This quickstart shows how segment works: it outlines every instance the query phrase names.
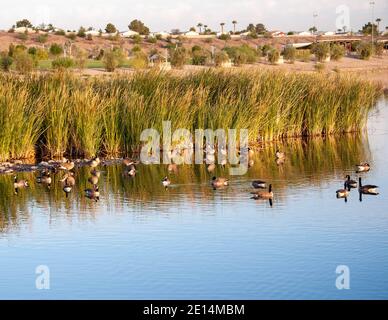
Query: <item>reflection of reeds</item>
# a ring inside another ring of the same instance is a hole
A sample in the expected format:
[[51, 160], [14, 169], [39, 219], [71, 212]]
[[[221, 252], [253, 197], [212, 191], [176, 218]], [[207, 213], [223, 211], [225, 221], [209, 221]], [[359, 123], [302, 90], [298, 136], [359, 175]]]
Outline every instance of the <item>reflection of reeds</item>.
[[[94, 214], [100, 210], [121, 212], [126, 206], [132, 211], [148, 212], [164, 208], [186, 206], [194, 208], [205, 203], [213, 203], [219, 193], [213, 191], [210, 185], [210, 180], [213, 175], [221, 176], [228, 176], [228, 170], [218, 166], [217, 171], [209, 175], [205, 165], [188, 165], [178, 166], [178, 172], [169, 174], [174, 186], [165, 191], [161, 184], [161, 180], [168, 172], [166, 165], [139, 165], [136, 177], [132, 178], [124, 174], [124, 168], [120, 165], [101, 167], [102, 175], [99, 183], [101, 194], [101, 202], [96, 203], [86, 198], [83, 192], [85, 188], [90, 186], [87, 180], [90, 175], [90, 168], [83, 167], [76, 170], [76, 184], [68, 199], [62, 190], [62, 184], [58, 181], [64, 176], [61, 172], [54, 176], [54, 183], [49, 191], [44, 185], [35, 184], [35, 173], [24, 173], [20, 178], [28, 179], [31, 185], [30, 189], [22, 190], [17, 197], [13, 193], [12, 176], [0, 176], [0, 230], [6, 231], [13, 226], [17, 226], [21, 220], [28, 220], [31, 203], [54, 215], [65, 215], [69, 220], [73, 214], [81, 215], [86, 219], [93, 218]], [[231, 186], [225, 190], [230, 200], [240, 200], [241, 195], [231, 191], [236, 185], [240, 185], [248, 200], [251, 184], [252, 179], [263, 179], [273, 183], [276, 191], [276, 202], [280, 194], [287, 196], [287, 187], [297, 184], [302, 188], [318, 187], [324, 182], [336, 178], [345, 176], [345, 171], [354, 170], [354, 164], [370, 158], [367, 141], [362, 141], [361, 135], [346, 135], [338, 139], [334, 137], [316, 138], [304, 140], [299, 139], [291, 140], [284, 144], [272, 143], [257, 151], [254, 157], [255, 163], [244, 177], [230, 176]], [[286, 160], [281, 166], [275, 162], [274, 154], [277, 147], [286, 152]]]
[[172, 121], [172, 129], [185, 128], [193, 131], [198, 128], [249, 129], [250, 140], [271, 140], [287, 137], [328, 134], [341, 132], [358, 131], [364, 126], [368, 113], [381, 91], [376, 85], [351, 77], [338, 75], [332, 76], [317, 74], [288, 74], [280, 72], [226, 72], [208, 71], [180, 77], [152, 72], [138, 73], [132, 76], [123, 75], [107, 79], [103, 78], [84, 79], [70, 74], [32, 76], [21, 78], [5, 75], [0, 75], [0, 161], [12, 158], [21, 158], [33, 156], [36, 145], [50, 156], [61, 156], [65, 153], [89, 157], [99, 153], [108, 155], [127, 154], [140, 145], [140, 134], [144, 129], [153, 128], [162, 133], [162, 120]]

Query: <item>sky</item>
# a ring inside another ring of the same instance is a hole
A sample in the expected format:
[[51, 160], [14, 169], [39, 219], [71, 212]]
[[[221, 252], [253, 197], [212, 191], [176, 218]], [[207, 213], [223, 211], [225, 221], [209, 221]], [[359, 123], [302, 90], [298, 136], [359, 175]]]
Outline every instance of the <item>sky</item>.
[[[348, 30], [358, 31], [362, 25], [374, 18], [381, 18], [380, 29], [384, 29], [388, 24], [388, 0], [374, 0], [374, 10], [371, 9], [370, 0], [268, 0], [264, 1], [258, 0], [153, 0], [67, 0], [63, 1], [37, 0], [18, 0], [10, 1], [0, 0], [4, 2], [0, 11], [0, 29], [8, 30], [18, 20], [27, 18], [35, 25], [42, 23], [52, 23], [56, 26], [65, 29], [77, 29], [81, 26], [99, 28], [104, 29], [107, 23], [112, 22], [121, 31], [127, 30], [128, 23], [134, 19], [140, 19], [153, 31], [169, 31], [176, 28], [185, 31], [201, 22], [208, 25], [212, 30], [220, 30], [219, 22], [226, 22], [226, 30], [232, 30], [232, 20], [238, 20], [237, 29], [245, 29], [249, 23], [264, 23], [268, 30], [297, 31], [307, 30], [315, 24], [319, 30], [326, 31], [339, 29], [345, 24]], [[312, 18], [315, 12], [317, 18]]]

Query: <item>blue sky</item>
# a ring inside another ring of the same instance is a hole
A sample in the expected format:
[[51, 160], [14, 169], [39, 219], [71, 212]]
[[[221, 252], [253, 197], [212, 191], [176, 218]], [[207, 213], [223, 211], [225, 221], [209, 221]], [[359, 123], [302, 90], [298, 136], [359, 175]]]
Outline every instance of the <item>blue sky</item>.
[[[215, 30], [219, 29], [219, 22], [226, 22], [228, 31], [232, 29], [231, 20], [239, 21], [238, 28], [245, 28], [249, 22], [255, 23], [262, 22], [271, 30], [306, 30], [313, 25], [313, 12], [317, 12], [316, 24], [319, 30], [335, 30], [338, 17], [336, 10], [345, 6], [349, 9], [348, 22], [351, 30], [357, 30], [367, 21], [371, 21], [372, 11], [368, 0], [319, 0], [315, 1], [303, 0], [269, 0], [265, 1], [251, 0], [195, 0], [149, 0], [145, 1], [121, 0], [70, 0], [60, 1], [38, 0], [17, 0], [5, 2], [0, 13], [0, 29], [7, 29], [19, 19], [28, 18], [35, 24], [52, 22], [56, 26], [64, 28], [75, 29], [82, 25], [86, 27], [92, 26], [97, 29], [102, 28], [109, 22], [113, 22], [120, 30], [126, 30], [129, 23], [132, 19], [138, 18], [145, 22], [153, 31], [170, 30], [174, 28], [186, 30], [200, 22], [208, 25]], [[381, 29], [388, 25], [388, 0], [374, 0], [374, 16], [382, 19]]]

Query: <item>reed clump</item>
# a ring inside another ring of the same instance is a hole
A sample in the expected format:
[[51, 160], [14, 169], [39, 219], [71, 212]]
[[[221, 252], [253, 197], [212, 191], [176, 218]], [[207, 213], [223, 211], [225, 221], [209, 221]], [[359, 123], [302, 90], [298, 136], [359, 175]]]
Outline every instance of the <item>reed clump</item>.
[[64, 155], [90, 157], [96, 155], [115, 156], [129, 154], [141, 144], [140, 135], [144, 129], [153, 128], [162, 132], [162, 121], [171, 120], [172, 129], [185, 128], [193, 131], [198, 128], [225, 129], [248, 129], [250, 141], [283, 139], [289, 137], [323, 135], [359, 131], [365, 126], [368, 114], [383, 91], [378, 86], [352, 76], [317, 74], [289, 74], [271, 71], [249, 72], [204, 71], [187, 75], [177, 76], [169, 73], [139, 72], [132, 75], [119, 75], [107, 78], [99, 77], [85, 79], [76, 75], [64, 73], [18, 77], [5, 74], [0, 75], [0, 161], [33, 156], [37, 150], [50, 157], [60, 157]]

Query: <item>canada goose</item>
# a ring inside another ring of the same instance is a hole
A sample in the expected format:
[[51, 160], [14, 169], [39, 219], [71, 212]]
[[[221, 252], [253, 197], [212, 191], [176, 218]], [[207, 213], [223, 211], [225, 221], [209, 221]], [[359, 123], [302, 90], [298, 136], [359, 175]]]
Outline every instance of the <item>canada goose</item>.
[[379, 194], [378, 190], [378, 186], [374, 185], [362, 185], [361, 177], [359, 177], [359, 189], [360, 193], [366, 194], [377, 195]]
[[63, 185], [73, 186], [75, 185], [75, 181], [74, 174], [73, 172], [69, 172], [69, 174], [68, 172], [62, 180], [59, 180], [65, 184]]
[[59, 165], [59, 169], [63, 170], [68, 171], [73, 169], [75, 165], [73, 161], [67, 160], [66, 162]]
[[276, 159], [284, 159], [285, 157], [285, 153], [278, 150], [276, 150], [275, 155]]
[[272, 184], [270, 184], [269, 187], [268, 191], [257, 191], [253, 193], [253, 198], [256, 199], [272, 199], [273, 197]]
[[224, 178], [221, 177], [217, 178], [214, 176], [212, 179], [211, 185], [215, 188], [221, 187], [224, 186], [228, 186], [229, 182], [228, 183], [228, 179]]
[[214, 171], [216, 167], [217, 166], [213, 163], [211, 164], [209, 164], [207, 168], [207, 170], [209, 173]]
[[347, 198], [350, 192], [349, 191], [347, 187], [347, 183], [345, 181], [344, 186], [344, 188], [342, 189], [336, 190], [336, 194], [337, 198]]
[[136, 167], [133, 165], [129, 166], [129, 167], [127, 171], [127, 173], [129, 176], [133, 176], [132, 177], [136, 175]]
[[72, 190], [72, 186], [65, 184], [63, 188], [64, 193], [65, 191], [66, 197], [67, 199], [68, 195]]
[[357, 188], [357, 181], [351, 179], [350, 175], [347, 175], [346, 177], [345, 184], [346, 188]]
[[42, 172], [41, 175], [36, 178], [36, 182], [45, 184], [49, 187], [51, 186], [52, 180], [52, 179], [49, 172]]
[[90, 171], [90, 174], [93, 176], [97, 176], [95, 177], [100, 178], [101, 174], [101, 172], [95, 169], [94, 169]]
[[356, 172], [366, 172], [370, 170], [370, 166], [369, 163], [360, 163], [362, 164], [357, 164], [356, 167]]
[[18, 180], [16, 175], [15, 177], [14, 175], [14, 193], [17, 194], [18, 194], [18, 190], [24, 188], [29, 187], [28, 181], [26, 180]]
[[123, 165], [124, 165], [128, 167], [132, 165], [134, 165], [138, 164], [138, 161], [135, 161], [131, 159], [127, 158], [126, 158], [122, 160]]
[[166, 188], [171, 184], [171, 182], [168, 178], [167, 175], [162, 181], [162, 185]]
[[95, 199], [97, 202], [99, 199], [100, 194], [99, 191], [99, 187], [97, 185], [93, 185], [93, 188], [91, 189], [86, 189], [84, 190], [87, 197], [91, 199]]
[[252, 181], [252, 186], [256, 189], [265, 189], [266, 187], [266, 182], [261, 180], [256, 180]]
[[101, 161], [100, 161], [99, 157], [96, 157], [87, 162], [87, 166], [88, 165], [93, 168], [95, 168], [99, 165]]
[[93, 185], [97, 185], [99, 180], [100, 179], [96, 176], [92, 175], [92, 176], [88, 178], [88, 182], [92, 184]]

